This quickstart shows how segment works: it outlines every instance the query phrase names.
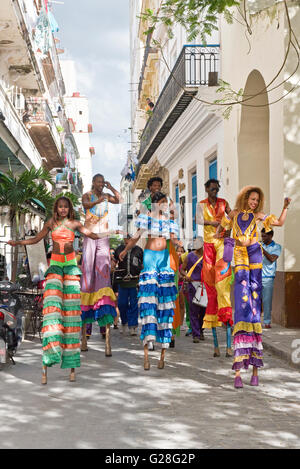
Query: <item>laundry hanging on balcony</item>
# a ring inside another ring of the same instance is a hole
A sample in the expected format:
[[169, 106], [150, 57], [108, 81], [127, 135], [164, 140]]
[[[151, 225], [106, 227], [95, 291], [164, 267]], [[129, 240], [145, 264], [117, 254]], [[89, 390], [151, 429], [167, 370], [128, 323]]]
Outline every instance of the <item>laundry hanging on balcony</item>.
[[49, 50], [53, 44], [52, 36], [49, 19], [48, 15], [45, 9], [46, 8], [42, 8], [39, 16], [37, 21], [35, 33], [34, 40], [36, 47], [36, 51], [42, 55], [42, 58], [46, 58]]
[[57, 22], [52, 12], [49, 9], [48, 14], [48, 16], [50, 27], [52, 33], [57, 32], [59, 31], [59, 27]]

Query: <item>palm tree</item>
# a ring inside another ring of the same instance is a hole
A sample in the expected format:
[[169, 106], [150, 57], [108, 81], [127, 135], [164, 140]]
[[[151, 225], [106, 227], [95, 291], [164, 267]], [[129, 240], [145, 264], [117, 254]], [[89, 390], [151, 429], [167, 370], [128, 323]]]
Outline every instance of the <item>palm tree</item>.
[[[16, 239], [20, 239], [20, 214], [30, 211], [28, 205], [33, 201], [38, 201], [44, 205], [46, 212], [51, 210], [53, 203], [53, 198], [50, 191], [46, 188], [45, 181], [46, 181], [53, 185], [53, 183], [50, 173], [43, 168], [36, 169], [32, 167], [32, 168], [24, 170], [21, 174], [15, 176], [11, 169], [5, 174], [0, 174], [0, 206], [6, 205], [10, 207], [10, 218], [12, 227], [15, 223], [16, 233]], [[12, 265], [12, 281], [16, 281], [18, 254], [18, 246], [16, 246]]]

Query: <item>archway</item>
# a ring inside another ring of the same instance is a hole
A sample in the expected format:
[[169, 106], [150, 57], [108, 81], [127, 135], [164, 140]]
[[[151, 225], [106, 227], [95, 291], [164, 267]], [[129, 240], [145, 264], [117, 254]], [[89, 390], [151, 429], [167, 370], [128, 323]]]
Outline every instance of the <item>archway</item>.
[[[265, 205], [264, 209], [267, 214], [270, 208], [270, 179], [269, 156], [269, 116], [268, 97], [267, 93], [262, 93], [246, 102], [250, 106], [242, 105], [242, 109], [240, 127], [238, 138], [238, 161], [239, 183], [239, 189], [247, 185], [255, 185], [263, 189], [265, 196]], [[244, 91], [244, 97], [255, 95], [265, 89], [265, 82], [261, 74], [258, 70], [254, 70], [249, 74]]]

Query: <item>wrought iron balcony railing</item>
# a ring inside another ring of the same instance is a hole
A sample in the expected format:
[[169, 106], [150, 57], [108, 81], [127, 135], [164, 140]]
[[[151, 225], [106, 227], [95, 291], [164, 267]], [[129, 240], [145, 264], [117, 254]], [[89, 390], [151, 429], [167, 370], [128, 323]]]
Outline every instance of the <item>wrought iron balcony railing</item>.
[[147, 122], [141, 137], [139, 156], [139, 163], [147, 163], [154, 152], [169, 131], [197, 93], [200, 86], [217, 85], [216, 75], [219, 71], [219, 45], [209, 45], [205, 46], [197, 45], [186, 45], [183, 48], [174, 66], [167, 81], [162, 90], [156, 103], [151, 116]]

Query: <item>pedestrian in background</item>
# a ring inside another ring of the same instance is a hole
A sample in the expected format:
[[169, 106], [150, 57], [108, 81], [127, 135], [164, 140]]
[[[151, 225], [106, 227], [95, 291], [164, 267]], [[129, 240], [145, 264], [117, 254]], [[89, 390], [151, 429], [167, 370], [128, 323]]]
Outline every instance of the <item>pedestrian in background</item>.
[[[198, 344], [200, 340], [204, 340], [203, 327], [203, 321], [206, 309], [205, 307], [196, 303], [194, 299], [198, 288], [202, 288], [201, 276], [203, 264], [203, 238], [199, 237], [198, 239], [195, 239], [193, 244], [194, 250], [188, 254], [183, 263], [181, 272], [184, 277], [185, 282], [187, 282], [188, 288], [189, 310], [190, 321], [192, 332], [193, 342]], [[203, 284], [203, 289], [205, 288]]]
[[265, 328], [271, 328], [272, 306], [272, 302], [274, 282], [277, 266], [277, 260], [281, 253], [282, 248], [280, 244], [273, 242], [274, 230], [266, 231], [264, 227], [261, 232], [262, 238], [263, 259], [262, 278], [262, 285], [263, 321]]
[[122, 325], [122, 331], [125, 335], [128, 326], [130, 335], [137, 335], [138, 319], [138, 305], [137, 288], [139, 279], [139, 275], [143, 266], [143, 251], [139, 246], [135, 246], [130, 249], [122, 261], [119, 256], [129, 243], [131, 236], [128, 234], [124, 240], [124, 242], [118, 246], [114, 254], [115, 259], [118, 264], [115, 271], [115, 284], [118, 285], [118, 306], [120, 313]]

